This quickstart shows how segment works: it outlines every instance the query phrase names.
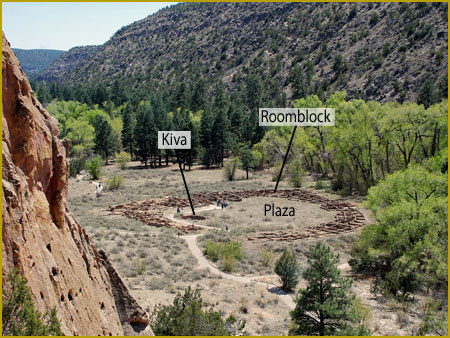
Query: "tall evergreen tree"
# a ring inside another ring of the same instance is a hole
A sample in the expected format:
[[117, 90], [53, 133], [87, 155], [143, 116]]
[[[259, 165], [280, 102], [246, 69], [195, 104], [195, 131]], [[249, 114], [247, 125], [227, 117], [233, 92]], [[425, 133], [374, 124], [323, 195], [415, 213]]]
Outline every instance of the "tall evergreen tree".
[[210, 167], [213, 163], [213, 143], [214, 141], [212, 133], [213, 129], [214, 119], [212, 108], [209, 104], [203, 112], [201, 117], [200, 140], [201, 150], [202, 152], [201, 157], [201, 161], [204, 166]]
[[246, 179], [248, 179], [249, 175], [249, 170], [255, 167], [255, 162], [256, 162], [253, 154], [250, 148], [246, 145], [244, 145], [240, 150], [239, 158], [241, 163], [241, 167], [246, 171]]
[[296, 65], [292, 70], [290, 76], [290, 81], [292, 86], [293, 92], [293, 96], [295, 99], [304, 98], [308, 95], [309, 91], [309, 85], [306, 78], [305, 74], [303, 70], [300, 66]]
[[136, 115], [135, 138], [137, 151], [136, 152], [140, 158], [142, 163], [144, 163], [146, 168], [150, 159], [151, 168], [155, 165], [152, 160], [152, 156], [155, 152], [157, 145], [157, 132], [151, 107], [149, 102], [144, 103], [139, 105]]
[[113, 103], [117, 106], [119, 106], [123, 104], [123, 103], [127, 101], [127, 97], [125, 92], [126, 90], [126, 86], [121, 82], [117, 79], [113, 82], [111, 89], [111, 96], [110, 98]]
[[108, 160], [109, 156], [113, 154], [118, 148], [118, 141], [113, 133], [113, 129], [109, 123], [103, 115], [97, 115], [94, 122], [95, 134], [94, 142], [95, 146], [94, 149], [105, 159], [105, 163], [108, 164]]
[[229, 112], [230, 130], [230, 137], [234, 138], [235, 143], [242, 141], [244, 133], [246, 133], [245, 128], [246, 115], [245, 112], [245, 107], [239, 94], [234, 92], [231, 97]]
[[250, 74], [247, 79], [246, 87], [247, 99], [247, 103], [250, 110], [254, 109], [259, 108], [261, 102], [262, 90], [261, 78], [258, 76], [254, 74]]
[[339, 256], [332, 253], [329, 247], [325, 246], [322, 242], [318, 242], [315, 246], [311, 247], [307, 255], [309, 267], [304, 271], [303, 277], [309, 283], [305, 289], [300, 290], [299, 295], [296, 300], [296, 308], [290, 313], [294, 324], [289, 333], [291, 335], [367, 335], [371, 333], [362, 325], [358, 325], [358, 315], [355, 310], [353, 303], [354, 297], [350, 292], [350, 288], [352, 283], [350, 279], [342, 277], [337, 266], [339, 262]]
[[207, 88], [205, 80], [201, 79], [194, 84], [194, 89], [191, 101], [191, 109], [195, 112], [204, 109], [205, 105], [207, 92]]
[[134, 131], [136, 124], [136, 118], [133, 109], [132, 104], [128, 103], [125, 108], [123, 112], [123, 117], [122, 140], [122, 146], [128, 151], [133, 159], [134, 147], [134, 141], [135, 143], [134, 135]]
[[418, 95], [417, 102], [418, 104], [422, 104], [427, 108], [433, 104], [437, 102], [437, 93], [435, 87], [434, 80], [430, 79], [427, 79], [424, 83], [420, 90]]
[[229, 123], [227, 115], [228, 115], [228, 103], [225, 97], [224, 92], [223, 85], [220, 83], [217, 87], [216, 94], [216, 98], [214, 102], [214, 119], [211, 138], [213, 143], [214, 164], [223, 166], [223, 159], [225, 155], [225, 150], [229, 142]]
[[[151, 97], [151, 103], [155, 122], [157, 131], [169, 130], [169, 118], [166, 112], [164, 102], [162, 96], [160, 92], [155, 92]], [[162, 164], [162, 151], [156, 148], [156, 154], [158, 158], [158, 165], [161, 166]], [[164, 150], [167, 152], [169, 150]]]

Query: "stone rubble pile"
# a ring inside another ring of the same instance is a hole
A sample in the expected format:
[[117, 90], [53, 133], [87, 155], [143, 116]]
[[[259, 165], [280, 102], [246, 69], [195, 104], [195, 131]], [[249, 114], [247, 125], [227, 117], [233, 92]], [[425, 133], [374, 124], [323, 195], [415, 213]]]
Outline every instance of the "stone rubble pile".
[[[352, 204], [342, 200], [332, 200], [310, 191], [298, 189], [293, 189], [289, 190], [280, 190], [274, 193], [272, 190], [259, 190], [212, 192], [194, 194], [192, 197], [194, 207], [207, 206], [218, 201], [238, 202], [245, 198], [258, 197], [264, 197], [285, 198], [290, 200], [301, 201], [312, 203], [319, 205], [321, 209], [336, 212], [335, 219], [333, 222], [323, 223], [318, 226], [308, 227], [302, 230], [289, 232], [283, 231], [265, 232], [261, 232], [248, 237], [248, 241], [292, 241], [309, 238], [316, 238], [320, 236], [331, 234], [337, 234], [345, 232], [349, 232], [361, 227], [365, 224], [365, 219], [362, 213], [357, 210]], [[191, 224], [181, 224], [164, 216], [164, 212], [171, 208], [175, 209], [189, 207], [189, 201], [187, 198], [175, 197], [167, 197], [162, 199], [138, 202], [133, 202], [109, 207], [108, 210], [113, 214], [117, 214], [142, 221], [148, 225], [160, 227], [170, 227], [178, 229], [185, 233], [202, 230], [202, 227]], [[180, 218], [194, 220], [205, 219], [205, 216], [193, 215], [187, 215]]]

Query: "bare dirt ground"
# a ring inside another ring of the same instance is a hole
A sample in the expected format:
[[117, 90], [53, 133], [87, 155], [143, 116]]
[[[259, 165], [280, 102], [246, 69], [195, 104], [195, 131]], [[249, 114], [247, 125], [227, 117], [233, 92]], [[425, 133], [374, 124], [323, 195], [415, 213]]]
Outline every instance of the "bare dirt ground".
[[[99, 248], [104, 249], [136, 299], [150, 312], [157, 303], [170, 304], [177, 292], [181, 292], [189, 285], [200, 289], [204, 301], [227, 316], [232, 313], [238, 318], [247, 320], [246, 333], [253, 335], [286, 335], [289, 327], [289, 307], [273, 286], [280, 284], [273, 272], [273, 261], [268, 264], [261, 262], [261, 251], [272, 252], [275, 259], [286, 245], [296, 251], [298, 262], [306, 266], [304, 253], [319, 239], [307, 238], [289, 242], [275, 241], [248, 241], [249, 237], [262, 232], [297, 231], [323, 223], [334, 222], [336, 211], [322, 209], [317, 204], [271, 197], [250, 197], [238, 202], [230, 202], [230, 206], [224, 210], [205, 205], [198, 208], [198, 215], [206, 216], [206, 220], [182, 220], [188, 223], [194, 223], [200, 228], [195, 235], [186, 241], [179, 229], [150, 226], [138, 220], [119, 215], [111, 215], [108, 207], [132, 202], [186, 196], [180, 173], [175, 166], [157, 169], [141, 169], [136, 161], [127, 170], [121, 170], [113, 164], [104, 168], [103, 181], [115, 174], [124, 175], [123, 186], [116, 191], [106, 191], [98, 198], [95, 193], [95, 187], [87, 177], [69, 180], [69, 200], [71, 209]], [[340, 254], [340, 268], [344, 274], [354, 280], [352, 289], [367, 310], [366, 323], [376, 335], [409, 335], [420, 320], [398, 304], [374, 298], [370, 291], [370, 280], [353, 275], [348, 265], [349, 255], [352, 243], [360, 228], [353, 231], [320, 236], [320, 240], [331, 246], [334, 252]], [[238, 171], [238, 181], [226, 182], [220, 169], [203, 170], [196, 167], [185, 173], [191, 194], [211, 192], [273, 189], [272, 174], [267, 171], [250, 174], [250, 180], [243, 180], [244, 172]], [[245, 258], [237, 264], [235, 274], [240, 280], [234, 280], [221, 274], [217, 267], [198, 257], [205, 239], [215, 240], [220, 239], [241, 240]], [[264, 203], [296, 208], [294, 217], [274, 217], [264, 216]], [[313, 179], [307, 177], [303, 188], [331, 200], [341, 199], [326, 190], [315, 191]], [[369, 211], [364, 208], [363, 200], [348, 198], [349, 202], [364, 215], [367, 224], [373, 221]], [[160, 216], [176, 222], [182, 221], [176, 214], [176, 207], [167, 207]], [[182, 215], [190, 214], [190, 208], [186, 206], [182, 208]], [[278, 189], [289, 189], [288, 183], [281, 182]], [[193, 254], [192, 239], [199, 250]], [[229, 225], [230, 231], [223, 231], [225, 221]], [[305, 287], [305, 282], [301, 280], [298, 287]]]

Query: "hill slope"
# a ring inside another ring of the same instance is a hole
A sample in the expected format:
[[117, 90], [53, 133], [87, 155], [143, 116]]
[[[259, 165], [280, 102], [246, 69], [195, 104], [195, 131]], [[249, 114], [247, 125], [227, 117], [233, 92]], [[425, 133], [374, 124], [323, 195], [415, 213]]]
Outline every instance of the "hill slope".
[[12, 49], [21, 63], [22, 68], [28, 76], [36, 75], [40, 73], [45, 69], [54, 61], [66, 51], [59, 50], [39, 49], [32, 49], [28, 50], [24, 49], [12, 48]]
[[431, 78], [436, 81], [447, 75], [447, 4], [367, 3], [352, 4], [302, 3], [218, 3], [210, 4], [199, 3], [195, 4], [180, 4], [166, 8], [144, 19], [122, 28], [107, 42], [75, 66], [60, 68], [57, 61], [38, 79], [45, 80], [59, 79], [67, 83], [110, 84], [116, 79], [125, 79], [140, 89], [147, 84], [170, 88], [181, 81], [190, 83], [201, 77], [209, 81], [222, 80], [228, 89], [235, 90], [245, 83], [247, 76], [252, 72], [261, 77], [266, 88], [282, 89], [290, 99], [293, 95], [290, 75], [295, 66], [300, 66], [304, 77], [310, 82], [314, 92], [328, 92], [345, 89], [351, 96], [384, 101], [391, 99], [416, 99], [417, 93], [425, 80]]
[[88, 58], [97, 51], [98, 47], [94, 45], [92, 46], [84, 46], [76, 47], [72, 48], [68, 51], [59, 56], [60, 57], [47, 67], [41, 70], [39, 76], [37, 76], [37, 80], [43, 80], [48, 82], [57, 81], [62, 81], [67, 74], [71, 72], [81, 63], [87, 61]]

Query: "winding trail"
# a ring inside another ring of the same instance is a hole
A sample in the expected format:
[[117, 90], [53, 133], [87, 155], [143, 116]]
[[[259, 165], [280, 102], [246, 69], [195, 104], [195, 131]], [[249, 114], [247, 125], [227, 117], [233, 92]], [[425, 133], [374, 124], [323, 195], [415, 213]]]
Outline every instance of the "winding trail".
[[211, 264], [203, 254], [198, 246], [197, 241], [197, 237], [202, 234], [195, 234], [193, 235], [187, 235], [181, 236], [187, 243], [190, 250], [193, 255], [197, 260], [199, 267], [203, 269], [207, 269], [211, 272], [222, 277], [222, 278], [232, 280], [237, 282], [246, 284], [255, 283], [267, 287], [269, 292], [277, 294], [282, 301], [292, 310], [295, 308], [295, 303], [292, 297], [278, 286], [274, 284], [262, 281], [260, 280], [269, 277], [273, 277], [273, 275], [255, 276], [240, 276], [227, 273], [220, 270]]
[[[212, 273], [221, 276], [222, 278], [245, 284], [255, 283], [267, 287], [268, 291], [275, 294], [286, 304], [289, 309], [293, 310], [295, 307], [295, 303], [291, 295], [287, 293], [275, 284], [263, 281], [263, 279], [271, 278], [276, 275], [248, 276], [241, 276], [223, 272], [213, 265], [203, 254], [197, 243], [197, 238], [203, 234], [195, 234], [185, 235], [181, 236], [186, 242], [191, 253], [197, 260], [199, 269], [207, 269]], [[171, 212], [164, 215], [172, 221], [185, 225], [188, 224], [192, 224], [192, 221], [188, 221], [179, 218], [175, 218]], [[221, 209], [215, 205], [208, 205], [210, 206], [201, 207], [196, 209], [197, 212], [210, 210]], [[199, 225], [195, 225], [207, 229], [224, 230], [219, 228]]]

